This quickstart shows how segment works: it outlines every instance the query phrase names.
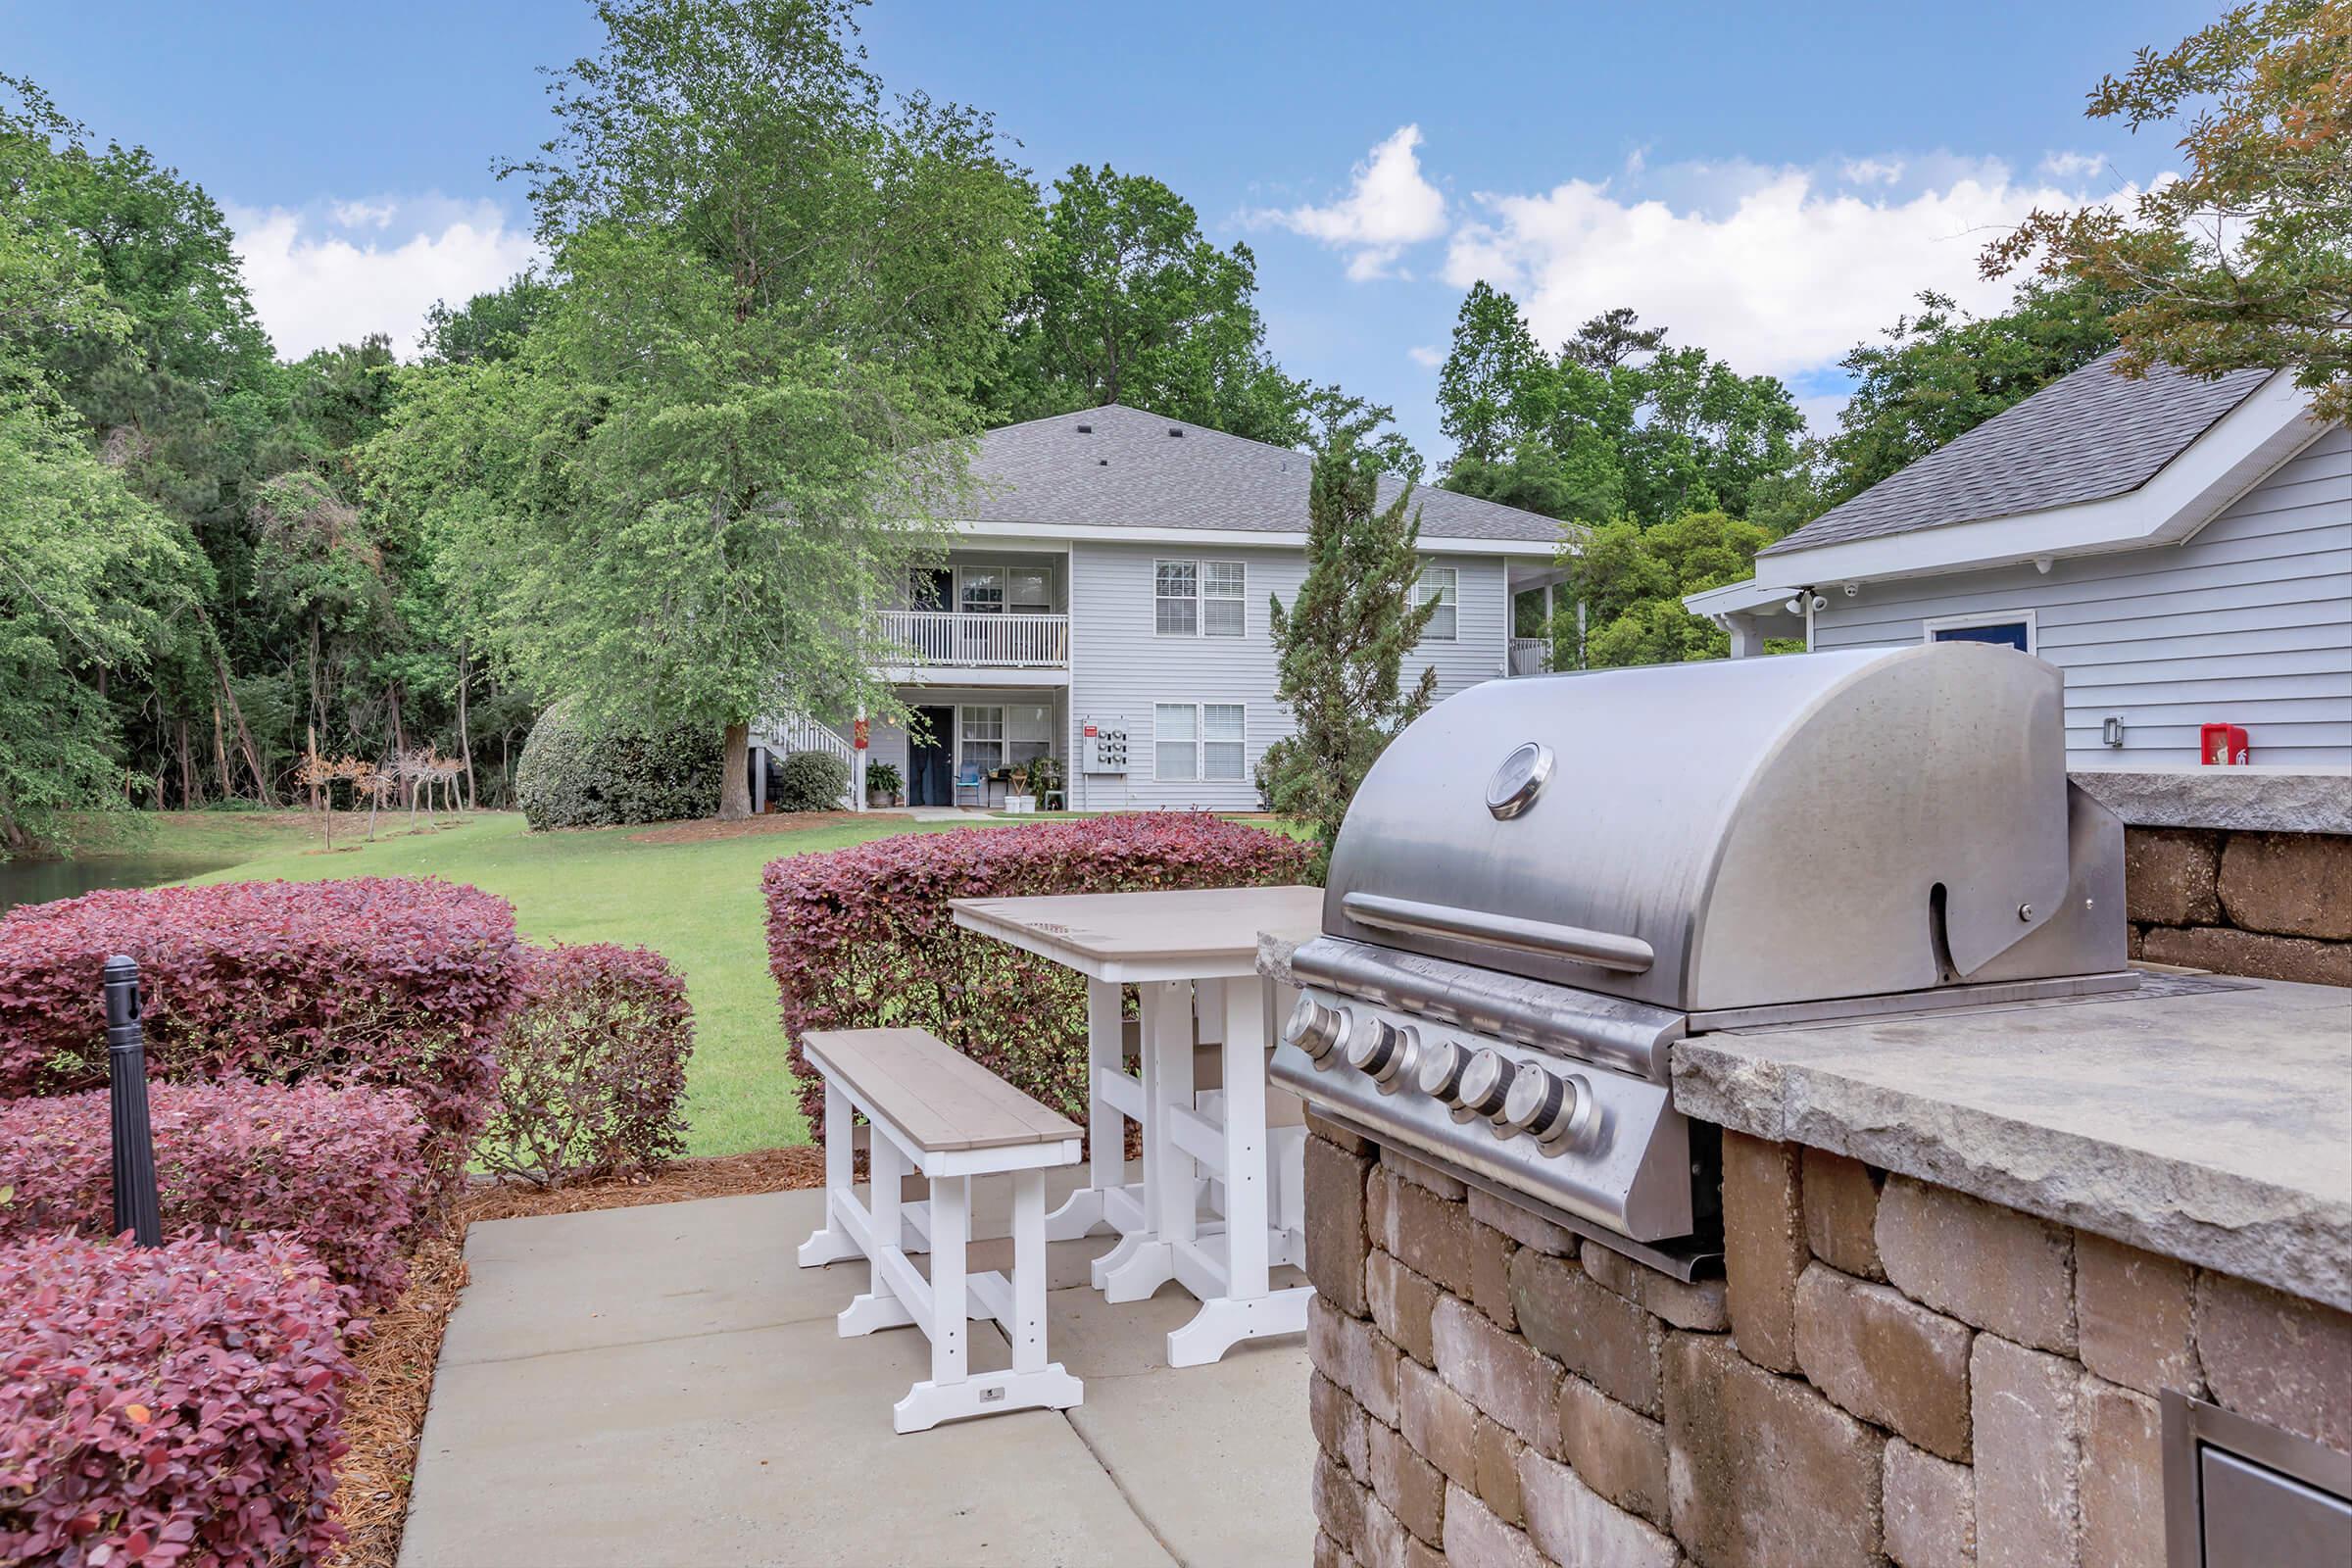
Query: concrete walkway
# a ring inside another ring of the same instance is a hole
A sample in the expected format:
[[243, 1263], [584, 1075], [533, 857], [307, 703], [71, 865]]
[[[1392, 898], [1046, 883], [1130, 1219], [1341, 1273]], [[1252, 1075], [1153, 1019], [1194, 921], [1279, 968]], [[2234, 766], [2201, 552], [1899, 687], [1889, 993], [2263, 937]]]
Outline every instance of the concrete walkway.
[[[1023, 1412], [896, 1437], [889, 1407], [927, 1368], [927, 1344], [913, 1328], [840, 1341], [832, 1319], [866, 1280], [862, 1261], [800, 1270], [792, 1252], [821, 1214], [821, 1194], [803, 1192], [476, 1224], [467, 1235], [470, 1283], [449, 1326], [420, 1448], [400, 1568], [658, 1568], [712, 1565], [1303, 1564], [1312, 1554], [1306, 1354], [1298, 1340], [1238, 1348], [1216, 1366], [1171, 1371], [1160, 1337], [1189, 1318], [1195, 1303], [1172, 1285], [1150, 1302], [1111, 1307], [1085, 1285], [1087, 1264], [1112, 1238], [1054, 1245], [1049, 1304], [1052, 1354], [1086, 1383], [1084, 1405], [1068, 1413]], [[1010, 1356], [993, 1323], [973, 1325], [972, 1364], [1002, 1367]], [[976, 1234], [1003, 1236], [1004, 1183], [976, 1195]], [[974, 1246], [972, 1268], [1008, 1267], [1009, 1242]]]

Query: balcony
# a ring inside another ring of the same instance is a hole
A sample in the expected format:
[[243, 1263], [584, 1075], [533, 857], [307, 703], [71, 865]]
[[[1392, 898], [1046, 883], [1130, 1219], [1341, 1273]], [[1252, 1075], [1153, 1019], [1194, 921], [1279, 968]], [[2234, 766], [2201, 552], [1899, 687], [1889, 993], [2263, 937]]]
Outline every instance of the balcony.
[[882, 662], [906, 679], [920, 679], [923, 671], [979, 671], [1000, 670], [1067, 671], [1070, 622], [1067, 613], [890, 611], [879, 613], [877, 627], [883, 647]]
[[1550, 639], [1539, 637], [1512, 637], [1509, 644], [1507, 674], [1517, 676], [1544, 673], [1548, 671], [1551, 653]]

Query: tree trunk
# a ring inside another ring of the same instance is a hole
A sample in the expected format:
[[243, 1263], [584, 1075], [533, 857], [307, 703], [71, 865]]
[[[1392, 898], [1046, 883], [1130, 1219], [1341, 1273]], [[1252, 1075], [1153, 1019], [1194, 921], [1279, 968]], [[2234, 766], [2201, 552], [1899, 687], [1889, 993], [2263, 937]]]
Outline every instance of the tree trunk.
[[414, 819], [415, 789], [413, 780], [406, 767], [407, 748], [398, 681], [388, 687], [395, 760], [402, 764], [398, 782], [403, 803], [411, 808], [412, 826]]
[[747, 820], [752, 813], [749, 775], [749, 723], [744, 721], [728, 723], [723, 729], [721, 788], [717, 815], [720, 820]]
[[459, 679], [457, 692], [458, 721], [465, 775], [465, 809], [473, 809], [476, 805], [475, 782], [467, 716], [467, 687], [469, 683], [469, 666], [466, 652], [461, 647]]
[[212, 702], [213, 734], [219, 782], [224, 799], [234, 796], [234, 786], [224, 739], [220, 700], [217, 695]]
[[275, 808], [274, 794], [262, 763], [258, 748], [228, 681], [228, 671], [217, 649], [215, 653], [216, 672], [220, 685], [220, 696], [233, 719], [246, 762], [254, 777], [262, 804], [271, 809]]
[[[311, 618], [307, 672], [310, 692], [310, 722], [308, 728], [310, 751], [315, 759], [318, 754], [317, 737], [322, 718], [319, 695], [318, 672], [320, 626], [319, 618], [315, 612]], [[312, 808], [317, 809], [319, 805], [319, 786], [314, 781], [310, 790]], [[331, 808], [331, 789], [328, 793], [328, 804]]]
[[178, 754], [183, 808], [193, 809], [203, 806], [203, 792], [200, 774], [193, 759], [188, 723], [184, 715], [174, 718], [176, 749]]

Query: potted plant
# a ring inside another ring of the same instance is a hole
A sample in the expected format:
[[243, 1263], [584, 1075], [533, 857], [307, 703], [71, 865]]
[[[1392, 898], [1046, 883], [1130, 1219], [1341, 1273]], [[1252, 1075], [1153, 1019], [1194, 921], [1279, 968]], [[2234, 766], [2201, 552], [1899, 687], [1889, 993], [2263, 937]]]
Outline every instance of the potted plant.
[[892, 762], [871, 762], [866, 769], [868, 805], [874, 807], [903, 805], [904, 782], [899, 768]]
[[1035, 811], [1036, 800], [1029, 792], [1030, 771], [1028, 766], [1016, 764], [1005, 769], [1006, 789], [1004, 808], [1008, 812], [1025, 813]]

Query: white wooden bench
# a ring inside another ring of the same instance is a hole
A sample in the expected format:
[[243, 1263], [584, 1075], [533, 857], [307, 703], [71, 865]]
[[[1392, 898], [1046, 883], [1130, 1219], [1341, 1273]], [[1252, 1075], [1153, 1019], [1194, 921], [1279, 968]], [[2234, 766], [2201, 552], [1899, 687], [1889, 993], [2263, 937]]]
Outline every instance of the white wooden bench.
[[[944, 1420], [1023, 1408], [1068, 1408], [1081, 1403], [1082, 1382], [1046, 1358], [1046, 1246], [1044, 1171], [1080, 1158], [1081, 1130], [921, 1029], [811, 1031], [802, 1041], [806, 1057], [823, 1077], [826, 1137], [826, 1218], [797, 1254], [804, 1268], [863, 1255], [870, 1265], [869, 1288], [837, 1316], [841, 1338], [912, 1324], [931, 1341], [932, 1372], [893, 1407], [895, 1431], [923, 1431]], [[971, 1177], [1009, 1174], [1012, 1188], [1013, 1270], [966, 1275]], [[973, 1318], [998, 1321], [1012, 1348], [1008, 1370], [973, 1373], [967, 1367], [966, 1321]], [[909, 1260], [908, 1233], [919, 1217], [902, 1200], [902, 1178], [910, 1170], [928, 1179], [930, 1200], [922, 1208], [914, 1250], [930, 1251], [929, 1279]], [[870, 1123], [870, 1207], [854, 1191], [854, 1110]]]

